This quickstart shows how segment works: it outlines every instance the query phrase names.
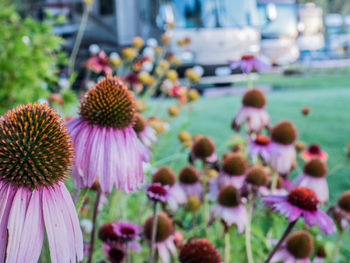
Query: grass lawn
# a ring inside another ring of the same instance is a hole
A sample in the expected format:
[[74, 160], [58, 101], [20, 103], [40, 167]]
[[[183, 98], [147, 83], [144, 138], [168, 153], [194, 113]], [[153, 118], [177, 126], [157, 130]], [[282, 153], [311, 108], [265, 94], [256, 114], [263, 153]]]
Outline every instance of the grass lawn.
[[[346, 146], [350, 139], [350, 79], [348, 71], [343, 69], [327, 75], [318, 72], [305, 76], [283, 77], [271, 74], [262, 76], [257, 83], [268, 84], [281, 89], [266, 94], [268, 102], [267, 109], [270, 114], [273, 124], [282, 119], [288, 119], [294, 122], [299, 132], [299, 139], [308, 143], [318, 143], [329, 155], [328, 166], [330, 174], [329, 178], [331, 201], [335, 201], [338, 196], [342, 191], [350, 189], [350, 163], [346, 156], [347, 150]], [[187, 109], [183, 109], [180, 115], [171, 122], [171, 131], [161, 136], [158, 144], [155, 148], [155, 159], [158, 164], [170, 165], [177, 171], [187, 162], [187, 152], [176, 154], [181, 147], [176, 138], [178, 131], [185, 129], [194, 134], [199, 133], [211, 136], [217, 144], [219, 155], [228, 150], [226, 143], [229, 137], [235, 133], [230, 129], [230, 122], [240, 106], [241, 95], [235, 95], [215, 98], [203, 97], [193, 105], [193, 111], [189, 114]], [[305, 118], [300, 112], [300, 108], [306, 105], [311, 107], [311, 114]], [[166, 101], [158, 108], [164, 112], [170, 101]]]

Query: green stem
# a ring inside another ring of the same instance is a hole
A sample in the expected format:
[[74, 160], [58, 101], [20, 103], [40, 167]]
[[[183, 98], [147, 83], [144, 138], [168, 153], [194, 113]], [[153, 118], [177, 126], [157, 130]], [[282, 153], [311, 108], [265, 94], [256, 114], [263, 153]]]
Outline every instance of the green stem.
[[282, 236], [279, 241], [276, 245], [273, 250], [265, 261], [265, 263], [269, 263], [271, 260], [273, 256], [282, 244], [283, 242], [291, 231], [296, 223], [298, 219], [297, 219], [294, 221], [290, 222], [288, 226]]
[[203, 194], [204, 192], [203, 199], [203, 209], [204, 217], [203, 215], [204, 221], [204, 227], [206, 235], [207, 238], [208, 236], [208, 227], [207, 227], [209, 220], [209, 209], [208, 200], [205, 195], [207, 193], [208, 183], [208, 177], [205, 173], [205, 164], [203, 161], [203, 169], [202, 167], [203, 173]]
[[87, 186], [86, 188], [81, 189], [78, 197], [76, 203], [76, 210], [78, 214], [79, 214], [81, 207], [83, 203], [88, 190]]
[[272, 181], [271, 184], [271, 189], [270, 189], [271, 191], [275, 190], [277, 186], [278, 178], [279, 175], [277, 171], [275, 171], [273, 175]]
[[333, 251], [332, 256], [333, 261], [335, 261], [336, 258], [339, 251], [340, 244], [342, 236], [342, 232], [340, 231], [339, 232], [338, 230], [337, 237]]
[[87, 263], [92, 263], [94, 249], [95, 239], [96, 227], [98, 211], [98, 207], [100, 202], [101, 194], [102, 194], [101, 189], [98, 189], [93, 212], [93, 219], [92, 217], [93, 226], [90, 239], [89, 255]]
[[248, 89], [249, 89], [253, 88], [253, 84], [252, 80], [251, 75], [249, 72], [247, 75], [247, 85]]
[[151, 237], [150, 252], [149, 256], [148, 263], [153, 263], [154, 261], [154, 255], [155, 245], [157, 229], [158, 220], [157, 209], [157, 201], [153, 201], [153, 215], [152, 230]]
[[81, 21], [77, 35], [71, 55], [69, 61], [68, 72], [70, 76], [73, 72], [76, 59], [80, 46], [84, 33], [85, 29], [87, 25], [88, 18], [90, 9], [90, 5], [94, 4], [92, 3], [90, 4], [86, 4], [84, 5], [84, 9]]
[[230, 263], [230, 234], [228, 230], [226, 231], [225, 232], [225, 239], [224, 256], [224, 262], [226, 263]]
[[254, 203], [255, 197], [254, 199], [253, 193], [249, 195], [248, 200], [248, 221], [245, 230], [245, 241], [246, 251], [248, 263], [253, 263], [253, 257], [251, 243], [251, 221]]

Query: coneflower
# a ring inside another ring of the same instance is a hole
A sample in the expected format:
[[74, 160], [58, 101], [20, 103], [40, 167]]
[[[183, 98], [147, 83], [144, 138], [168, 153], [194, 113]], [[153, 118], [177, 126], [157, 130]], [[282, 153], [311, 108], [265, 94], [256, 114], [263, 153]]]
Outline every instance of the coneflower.
[[268, 136], [262, 135], [257, 135], [253, 138], [249, 137], [249, 145], [248, 152], [249, 156], [253, 159], [253, 163], [256, 163], [258, 160], [258, 156], [262, 159], [264, 163], [268, 163], [269, 162], [271, 158], [271, 154], [270, 145], [271, 140]]
[[168, 192], [167, 201], [170, 207], [173, 211], [177, 210], [179, 204], [185, 204], [187, 200], [186, 195], [184, 191], [176, 181], [176, 178], [174, 173], [172, 169], [166, 166], [161, 166], [153, 173], [152, 178], [152, 183], [158, 183], [162, 185], [163, 186], [167, 187]]
[[295, 127], [293, 123], [287, 120], [278, 122], [272, 129], [271, 132], [271, 138], [272, 140], [271, 145], [272, 165], [274, 169], [281, 174], [288, 174], [295, 164], [296, 160], [296, 154], [294, 144], [297, 137], [297, 132]]
[[264, 93], [260, 90], [256, 88], [252, 88], [245, 92], [242, 99], [242, 106], [237, 113], [232, 123], [232, 129], [239, 131], [243, 123], [246, 122], [246, 126], [248, 133], [259, 133], [263, 129], [269, 127], [270, 123], [270, 118], [267, 112], [264, 107], [266, 103], [266, 99]]
[[328, 201], [329, 197], [329, 191], [328, 184], [326, 179], [327, 169], [326, 164], [318, 158], [313, 158], [305, 164], [303, 169], [303, 173], [296, 178], [293, 184], [295, 186], [304, 186], [309, 188], [315, 191], [320, 202], [324, 203]]
[[206, 163], [214, 163], [218, 160], [217, 159], [215, 144], [211, 138], [207, 136], [201, 135], [197, 135], [194, 139], [193, 145], [192, 148], [190, 155], [190, 162], [193, 163], [195, 159], [199, 159]]
[[153, 216], [148, 217], [144, 225], [144, 232], [146, 239], [150, 242], [152, 242], [153, 228], [154, 230], [153, 223], [155, 227], [155, 246], [161, 259], [163, 263], [170, 263], [170, 253], [176, 258], [176, 248], [174, 242], [174, 229], [172, 221], [167, 214], [162, 212], [158, 212], [156, 216], [158, 220], [154, 220]]
[[133, 129], [132, 125], [136, 108], [133, 96], [129, 90], [115, 77], [108, 77], [102, 79], [91, 89], [86, 92], [81, 101], [80, 116], [67, 124], [68, 128], [72, 135], [75, 152], [75, 163], [73, 166], [73, 177], [77, 187], [91, 187], [95, 180], [98, 177], [102, 192], [110, 193], [114, 185], [119, 189], [129, 192], [138, 189], [144, 180], [142, 165], [142, 148], [136, 134]]
[[180, 186], [182, 187], [185, 192], [187, 196], [190, 195], [195, 196], [199, 201], [202, 197], [203, 191], [203, 187], [201, 182], [200, 181], [200, 175], [199, 171], [194, 168], [193, 166], [189, 165], [184, 167], [180, 170], [179, 175]]
[[286, 242], [282, 245], [280, 249], [276, 251], [275, 255], [272, 257], [271, 262], [278, 262], [282, 261], [285, 263], [306, 263], [311, 262], [310, 258], [314, 250], [314, 242], [313, 238], [309, 232], [305, 230], [299, 230], [288, 235]]
[[75, 262], [83, 259], [83, 241], [78, 219], [71, 197], [63, 182], [72, 163], [73, 149], [70, 136], [67, 132], [63, 122], [53, 109], [44, 104], [36, 103], [29, 103], [9, 111], [0, 118], [0, 262], [23, 262], [34, 263], [38, 261], [43, 243], [45, 229], [49, 245], [52, 262]]
[[248, 220], [248, 213], [245, 207], [241, 203], [241, 199], [238, 190], [232, 185], [228, 185], [221, 188], [217, 198], [218, 202], [212, 209], [213, 215], [221, 219], [229, 228], [232, 224], [236, 225], [239, 233], [242, 233]]
[[319, 201], [316, 194], [312, 189], [305, 187], [296, 187], [291, 190], [288, 195], [284, 196], [280, 196], [272, 195], [264, 198], [265, 205], [270, 205], [273, 209], [278, 211], [281, 214], [285, 214], [288, 220], [292, 223], [296, 221], [300, 216], [303, 216], [305, 223], [309, 226], [314, 226], [316, 223], [325, 234], [332, 234], [335, 230], [335, 226], [333, 222], [326, 213], [323, 212], [319, 207]]

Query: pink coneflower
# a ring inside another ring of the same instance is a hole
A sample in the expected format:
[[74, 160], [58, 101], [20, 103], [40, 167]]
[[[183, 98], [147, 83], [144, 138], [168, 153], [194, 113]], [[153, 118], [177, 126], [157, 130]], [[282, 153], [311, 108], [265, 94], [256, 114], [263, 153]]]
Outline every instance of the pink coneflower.
[[207, 195], [207, 198], [212, 201], [215, 200], [219, 192], [220, 188], [227, 185], [232, 185], [239, 189], [243, 186], [245, 179], [247, 167], [247, 163], [241, 154], [237, 153], [228, 153], [224, 155], [223, 159], [222, 167], [219, 173], [219, 176], [211, 178], [209, 182], [209, 191]]
[[143, 144], [149, 148], [151, 148], [152, 144], [153, 143], [157, 142], [156, 132], [153, 128], [148, 125], [146, 120], [139, 114], [136, 114], [135, 117], [134, 121], [133, 128], [137, 135], [140, 139]]
[[184, 245], [180, 252], [179, 259], [181, 263], [220, 263], [222, 262], [220, 254], [217, 249], [209, 240], [202, 238], [200, 239], [196, 238], [192, 238]]
[[218, 178], [217, 176], [219, 187], [221, 187], [227, 185], [234, 185], [237, 189], [241, 188], [244, 182], [246, 176], [247, 166], [247, 162], [246, 160], [241, 154], [237, 153], [229, 153], [224, 156], [224, 159], [222, 165], [222, 170], [221, 168]]
[[287, 120], [278, 122], [272, 129], [271, 134], [272, 143], [271, 141], [271, 148], [272, 164], [273, 168], [281, 174], [285, 175], [289, 173], [291, 169], [295, 166], [296, 160], [296, 154], [295, 150], [294, 143], [297, 137], [297, 132], [295, 127], [293, 123]]
[[211, 138], [207, 136], [201, 135], [197, 135], [197, 136], [194, 140], [189, 159], [192, 164], [194, 160], [199, 159], [206, 163], [215, 163], [217, 160], [217, 156], [215, 150], [215, 144]]
[[264, 93], [260, 90], [256, 88], [248, 89], [243, 96], [242, 101], [242, 106], [237, 113], [231, 125], [233, 130], [239, 131], [243, 123], [246, 122], [246, 128], [249, 133], [259, 133], [263, 129], [269, 127], [270, 123], [270, 118], [267, 112], [264, 107], [266, 103], [266, 99]]
[[152, 184], [148, 186], [146, 191], [148, 198], [155, 201], [159, 201], [163, 203], [165, 203], [167, 200], [169, 196], [168, 186], [163, 186], [162, 184], [158, 183], [152, 183]]
[[186, 195], [184, 191], [176, 181], [176, 178], [174, 172], [170, 168], [165, 166], [161, 166], [153, 173], [152, 178], [152, 182], [155, 183], [160, 183], [162, 186], [167, 187], [168, 192], [167, 201], [171, 209], [171, 210], [176, 211], [178, 207], [179, 204], [185, 204], [187, 201]]
[[313, 262], [314, 263], [321, 263], [325, 262], [325, 261], [327, 257], [327, 253], [324, 247], [325, 246], [319, 245], [316, 250], [316, 254], [314, 259]]
[[115, 222], [106, 222], [108, 223], [104, 223], [99, 229], [98, 234], [99, 239], [105, 243], [111, 243], [115, 242], [119, 240], [117, 233], [115, 231]]
[[264, 196], [268, 194], [269, 192], [268, 186], [269, 180], [269, 176], [266, 171], [264, 167], [256, 165], [256, 166], [251, 167], [248, 171], [246, 175], [244, 188], [248, 193], [252, 192], [255, 193], [259, 193]]
[[320, 146], [316, 144], [311, 144], [310, 146], [301, 153], [301, 158], [302, 156], [303, 160], [307, 162], [308, 161], [316, 157], [325, 162], [328, 158], [328, 154], [320, 148]]
[[245, 207], [241, 203], [241, 202], [238, 190], [232, 185], [227, 185], [220, 189], [218, 196], [218, 202], [212, 209], [213, 215], [221, 219], [229, 227], [234, 224], [236, 225], [239, 233], [243, 232], [246, 224], [248, 221], [248, 213]]
[[187, 196], [191, 195], [196, 197], [199, 201], [202, 197], [203, 191], [203, 187], [201, 182], [200, 181], [200, 173], [193, 166], [189, 165], [184, 167], [183, 167], [179, 173], [179, 177], [180, 185], [185, 192]]
[[230, 60], [229, 62], [231, 69], [235, 69], [239, 67], [245, 73], [250, 73], [254, 70], [261, 72], [269, 68], [270, 67], [268, 64], [257, 58], [252, 54], [243, 54], [240, 60], [236, 61]]
[[338, 227], [341, 232], [343, 231], [349, 226], [350, 222], [350, 190], [343, 192], [342, 194], [339, 198], [336, 205], [332, 206], [329, 211], [332, 216], [336, 222]]
[[[176, 256], [176, 248], [174, 242], [174, 229], [172, 220], [170, 219], [168, 215], [162, 212], [158, 212], [157, 217], [155, 244], [159, 255], [163, 263], [170, 263], [170, 255], [171, 253], [175, 259]], [[153, 216], [150, 216], [146, 221], [144, 225], [144, 232], [146, 239], [150, 242], [152, 238]]]
[[131, 222], [125, 221], [120, 221], [118, 222], [117, 222], [113, 225], [114, 229], [115, 232], [117, 236], [126, 241], [134, 240], [135, 239], [139, 237], [141, 229], [139, 225], [136, 225]]
[[316, 223], [324, 233], [329, 234], [333, 233], [335, 230], [335, 226], [333, 222], [326, 213], [325, 213], [318, 207], [319, 201], [315, 192], [307, 187], [296, 187], [291, 190], [288, 195], [284, 196], [274, 196], [272, 195], [264, 198], [265, 205], [271, 205], [273, 209], [279, 211], [280, 214], [285, 214], [287, 218], [290, 222], [294, 222], [301, 216], [303, 216], [305, 222], [308, 226], [312, 226]]
[[318, 158], [313, 158], [305, 164], [303, 169], [303, 173], [296, 178], [293, 184], [295, 186], [303, 186], [307, 187], [311, 189], [316, 193], [318, 198], [321, 203], [326, 203], [329, 199], [329, 191], [328, 184], [326, 179], [327, 169], [326, 164]]
[[114, 244], [104, 244], [103, 250], [105, 253], [108, 259], [111, 263], [122, 263], [126, 257], [126, 252], [124, 246], [120, 245], [122, 244], [112, 243]]
[[131, 92], [115, 77], [107, 77], [99, 81], [94, 88], [87, 91], [81, 100], [80, 117], [70, 121], [67, 125], [72, 135], [75, 151], [75, 163], [73, 166], [73, 176], [76, 186], [80, 188], [85, 187], [91, 187], [96, 178], [98, 178], [102, 191], [109, 194], [115, 184], [117, 189], [122, 189], [128, 192], [138, 189], [144, 181], [142, 166], [142, 150], [137, 136], [132, 127], [136, 106]]
[[104, 74], [106, 75], [110, 75], [112, 72], [112, 70], [109, 64], [109, 60], [108, 57], [104, 51], [101, 51], [97, 54], [99, 55], [93, 55], [86, 61], [85, 66], [96, 73], [100, 73], [103, 71]]
[[314, 242], [313, 238], [309, 232], [305, 230], [299, 230], [288, 235], [288, 236], [284, 245], [282, 245], [280, 249], [276, 251], [275, 255], [272, 257], [271, 262], [279, 262], [283, 261], [285, 263], [309, 263], [311, 262], [310, 258], [314, 250]]
[[43, 243], [45, 228], [50, 250], [51, 261], [59, 263], [80, 261], [83, 257], [83, 245], [82, 234], [75, 208], [70, 195], [63, 182], [69, 169], [73, 155], [73, 148], [70, 137], [66, 130], [60, 117], [54, 110], [45, 104], [35, 103], [27, 103], [7, 112], [0, 118], [0, 262], [38, 262]]
[[259, 156], [262, 159], [264, 163], [268, 163], [270, 161], [271, 157], [270, 143], [270, 139], [268, 136], [262, 135], [257, 135], [253, 138], [249, 137], [249, 147], [248, 154], [252, 157], [254, 164], [258, 159]]

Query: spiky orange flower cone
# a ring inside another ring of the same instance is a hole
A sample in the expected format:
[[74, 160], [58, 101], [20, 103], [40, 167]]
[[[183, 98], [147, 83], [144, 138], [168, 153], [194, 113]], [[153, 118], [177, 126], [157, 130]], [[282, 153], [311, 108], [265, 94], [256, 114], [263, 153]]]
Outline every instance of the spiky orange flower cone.
[[23, 262], [34, 263], [38, 261], [43, 243], [45, 229], [50, 249], [51, 261], [59, 263], [80, 261], [83, 257], [83, 241], [78, 219], [72, 199], [63, 182], [72, 162], [73, 150], [70, 137], [59, 115], [51, 108], [46, 105], [28, 103], [9, 111], [0, 118], [0, 262]]
[[146, 155], [142, 146], [132, 126], [136, 107], [133, 96], [129, 90], [115, 77], [110, 76], [102, 79], [91, 89], [86, 92], [81, 101], [80, 113], [80, 117], [69, 122], [67, 126], [72, 135], [75, 153], [75, 163], [73, 166], [73, 175], [75, 183], [77, 187], [91, 187], [97, 177], [103, 192], [110, 193], [115, 185], [117, 189], [122, 189], [128, 192], [138, 189], [144, 180], [142, 165], [142, 160], [145, 160]]

